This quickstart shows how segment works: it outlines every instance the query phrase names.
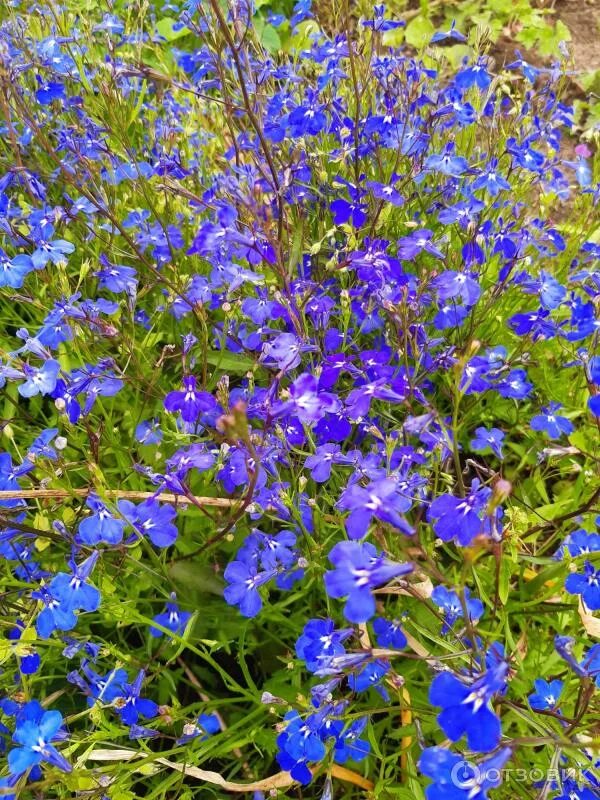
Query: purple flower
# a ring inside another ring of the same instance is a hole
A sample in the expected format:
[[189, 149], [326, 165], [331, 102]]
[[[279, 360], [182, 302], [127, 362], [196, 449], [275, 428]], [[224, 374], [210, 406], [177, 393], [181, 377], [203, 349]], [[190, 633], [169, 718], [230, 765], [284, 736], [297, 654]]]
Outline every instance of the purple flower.
[[343, 612], [350, 622], [367, 622], [375, 612], [375, 600], [370, 590], [388, 582], [394, 578], [410, 573], [414, 569], [411, 563], [400, 564], [389, 560], [379, 553], [374, 546], [368, 543], [340, 542], [330, 552], [329, 559], [336, 569], [325, 573], [325, 586], [328, 596], [336, 598], [348, 598]]
[[173, 391], [167, 394], [164, 401], [164, 405], [166, 410], [172, 413], [179, 411], [184, 421], [192, 424], [195, 423], [200, 415], [209, 412], [214, 412], [217, 408], [217, 402], [210, 393], [201, 391], [196, 391], [196, 380], [194, 376], [188, 375], [183, 378], [184, 391]]
[[348, 536], [353, 539], [360, 539], [367, 535], [369, 526], [373, 517], [394, 527], [409, 535], [414, 532], [402, 514], [410, 509], [412, 502], [411, 498], [400, 493], [397, 482], [388, 478], [371, 482], [366, 488], [355, 483], [345, 490], [337, 505], [341, 509], [351, 511], [345, 523]]
[[419, 253], [426, 252], [439, 259], [444, 259], [443, 253], [436, 247], [432, 244], [433, 232], [427, 229], [415, 230], [407, 236], [398, 240], [398, 255], [402, 260], [409, 261], [414, 260]]
[[437, 497], [431, 504], [428, 515], [434, 520], [433, 527], [436, 534], [445, 542], [454, 539], [462, 546], [468, 546], [476, 536], [483, 531], [482, 513], [485, 509], [491, 496], [491, 490], [486, 487], [480, 487], [480, 480], [474, 479], [469, 494], [464, 498], [458, 498], [447, 494]]
[[458, 298], [467, 306], [471, 306], [475, 304], [480, 297], [481, 291], [478, 283], [466, 274], [461, 272], [451, 271], [446, 271], [437, 276], [433, 281], [433, 285], [436, 290], [439, 299], [445, 302], [452, 299]]
[[289, 391], [295, 414], [303, 424], [309, 424], [319, 421], [325, 414], [339, 411], [341, 404], [337, 396], [331, 393], [319, 391], [317, 378], [308, 373], [303, 373], [291, 385]]

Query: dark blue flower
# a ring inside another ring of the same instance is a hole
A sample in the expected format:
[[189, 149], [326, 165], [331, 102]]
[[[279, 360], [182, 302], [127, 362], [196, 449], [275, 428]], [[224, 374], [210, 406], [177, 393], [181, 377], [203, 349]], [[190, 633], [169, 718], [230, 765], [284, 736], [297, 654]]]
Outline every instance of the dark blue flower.
[[469, 748], [475, 752], [489, 752], [499, 745], [501, 733], [501, 725], [491, 706], [491, 699], [505, 688], [508, 666], [505, 662], [501, 662], [472, 683], [468, 685], [449, 672], [443, 672], [435, 678], [430, 688], [429, 699], [432, 704], [443, 709], [437, 718], [441, 728], [452, 741], [457, 741], [466, 733]]
[[[176, 602], [176, 594], [171, 593], [171, 602], [166, 604], [166, 610], [153, 618], [153, 621], [172, 632], [180, 635], [184, 630], [191, 615], [191, 612], [181, 612]], [[154, 637], [162, 637], [163, 631], [155, 627], [150, 627], [150, 634]]]
[[536, 710], [553, 710], [557, 707], [563, 687], [563, 682], [559, 680], [555, 680], [548, 682], [542, 679], [534, 680], [535, 692], [527, 697], [531, 707]]
[[483, 616], [484, 610], [483, 602], [476, 598], [471, 598], [469, 588], [464, 588], [464, 606], [457, 592], [440, 585], [435, 587], [431, 595], [432, 600], [444, 615], [444, 622], [441, 633], [445, 634], [452, 628], [456, 620], [464, 616], [464, 607], [466, 607], [469, 618], [471, 622], [476, 622]]
[[591, 610], [600, 610], [600, 570], [596, 570], [590, 562], [586, 561], [584, 565], [584, 574], [572, 573], [566, 578], [565, 585], [566, 590], [571, 594], [580, 594], [586, 606]]

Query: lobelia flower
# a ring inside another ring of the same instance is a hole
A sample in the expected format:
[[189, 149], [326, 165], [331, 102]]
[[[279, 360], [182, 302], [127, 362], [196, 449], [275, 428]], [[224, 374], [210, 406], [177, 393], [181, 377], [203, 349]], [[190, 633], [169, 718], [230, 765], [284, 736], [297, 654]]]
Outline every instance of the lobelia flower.
[[597, 800], [598, 796], [598, 791], [590, 786], [580, 786], [576, 781], [571, 778], [565, 778], [562, 782], [562, 786], [559, 794], [553, 795], [552, 800]]
[[95, 545], [102, 542], [112, 545], [118, 544], [122, 541], [125, 524], [124, 520], [114, 518], [108, 509], [95, 494], [90, 494], [85, 502], [87, 506], [92, 509], [93, 513], [79, 524], [77, 539], [82, 543], [88, 545]]
[[370, 754], [371, 747], [369, 742], [359, 738], [368, 723], [368, 717], [363, 717], [346, 726], [340, 724], [341, 730], [337, 735], [334, 745], [334, 759], [336, 763], [343, 764], [350, 760], [360, 762]]
[[430, 44], [453, 42], [463, 43], [467, 41], [467, 37], [456, 29], [456, 21], [453, 19], [450, 29], [447, 31], [436, 31], [433, 35], [430, 41]]
[[373, 622], [373, 627], [377, 640], [378, 645], [383, 648], [403, 649], [407, 644], [407, 640], [405, 635], [401, 628], [401, 623], [397, 620], [391, 621], [378, 616]]
[[296, 642], [296, 656], [305, 661], [307, 669], [312, 672], [317, 672], [329, 660], [333, 657], [345, 654], [343, 642], [353, 634], [353, 630], [348, 628], [340, 630], [335, 630], [335, 623], [329, 619], [324, 620], [314, 619], [308, 621], [304, 627], [303, 632]]
[[177, 528], [173, 521], [177, 515], [176, 510], [169, 504], [161, 503], [153, 498], [149, 498], [137, 505], [127, 500], [118, 500], [118, 510], [139, 535], [148, 537], [156, 547], [169, 547], [176, 541], [178, 534]]
[[542, 431], [546, 433], [550, 439], [558, 439], [564, 434], [571, 434], [574, 430], [574, 426], [568, 419], [555, 413], [562, 406], [557, 403], [551, 403], [549, 406], [543, 409], [541, 414], [535, 416], [531, 419], [530, 426], [534, 431]]
[[216, 400], [210, 393], [202, 391], [196, 391], [196, 379], [193, 375], [188, 375], [183, 378], [184, 391], [173, 391], [167, 394], [164, 401], [164, 405], [166, 410], [172, 413], [179, 411], [183, 420], [191, 424], [195, 424], [201, 414], [217, 411], [218, 406]]
[[591, 610], [600, 610], [600, 570], [596, 570], [590, 562], [586, 561], [584, 565], [584, 574], [572, 573], [566, 577], [565, 586], [568, 593], [573, 594], [579, 594], [587, 607]]
[[434, 520], [433, 528], [437, 536], [444, 541], [449, 541], [453, 539], [462, 546], [468, 546], [476, 536], [483, 532], [482, 513], [486, 508], [492, 493], [491, 488], [481, 487], [478, 479], [474, 479], [468, 495], [464, 498], [457, 498], [451, 495], [441, 495], [432, 502], [429, 511], [429, 517]]
[[476, 429], [474, 437], [470, 442], [470, 448], [476, 452], [483, 452], [489, 448], [501, 461], [503, 459], [502, 444], [505, 436], [504, 432], [497, 428], [488, 429], [482, 426]]
[[292, 778], [303, 784], [309, 783], [312, 778], [312, 774], [307, 763], [321, 761], [327, 752], [320, 735], [325, 715], [327, 710], [308, 715], [304, 721], [295, 709], [285, 715], [284, 720], [287, 724], [285, 730], [277, 737], [277, 745], [279, 749], [277, 760], [282, 769], [290, 772]]
[[194, 723], [184, 725], [182, 737], [177, 740], [176, 744], [182, 744], [200, 736], [200, 741], [207, 740], [210, 736], [220, 732], [221, 728], [221, 724], [216, 714], [200, 714]]
[[[191, 616], [190, 612], [181, 612], [176, 602], [176, 595], [173, 591], [170, 596], [170, 601], [166, 605], [166, 610], [153, 618], [153, 621], [172, 632], [180, 635], [184, 630]], [[157, 638], [162, 637], [164, 632], [155, 627], [150, 627], [150, 635]]]
[[407, 236], [398, 240], [398, 255], [402, 260], [411, 261], [415, 259], [421, 252], [425, 252], [439, 259], [444, 259], [443, 253], [432, 243], [433, 235], [433, 231], [426, 229], [414, 231]]
[[468, 685], [448, 671], [437, 675], [430, 688], [429, 700], [432, 704], [443, 709], [436, 719], [444, 732], [452, 741], [457, 741], [466, 733], [469, 748], [475, 752], [488, 752], [497, 747], [500, 741], [501, 729], [500, 721], [493, 711], [491, 705], [492, 698], [504, 690], [508, 671], [508, 663], [501, 662]]
[[335, 413], [340, 409], [341, 405], [337, 396], [331, 393], [319, 391], [317, 378], [309, 373], [303, 373], [290, 385], [290, 403], [293, 407], [294, 413], [303, 424], [311, 424], [317, 422], [327, 413]]
[[[560, 558], [564, 558], [567, 553], [572, 556], [578, 556], [600, 551], [600, 534], [593, 533], [589, 533], [583, 529], [578, 529], [567, 536], [567, 537], [557, 552], [555, 557]], [[599, 524], [600, 518], [597, 518], [596, 523]]]
[[402, 514], [412, 507], [412, 499], [399, 493], [396, 481], [388, 478], [371, 482], [365, 487], [354, 484], [345, 490], [337, 504], [339, 509], [351, 511], [345, 521], [346, 530], [350, 539], [360, 539], [367, 535], [369, 526], [373, 518], [389, 524], [408, 535], [412, 534], [413, 530]]
[[145, 675], [144, 671], [140, 670], [135, 680], [132, 684], [123, 684], [122, 694], [116, 698], [115, 711], [119, 716], [124, 724], [128, 726], [136, 724], [140, 716], [151, 718], [156, 716], [159, 711], [158, 705], [153, 701], [149, 699], [140, 697], [143, 682]]
[[358, 623], [367, 621], [375, 614], [375, 600], [370, 590], [388, 582], [394, 578], [410, 573], [414, 569], [411, 563], [400, 564], [389, 560], [379, 553], [374, 546], [368, 543], [346, 542], [338, 542], [329, 554], [329, 559], [336, 569], [326, 572], [324, 578], [327, 595], [336, 598], [348, 598], [343, 612], [348, 621]]
[[449, 143], [442, 154], [432, 154], [428, 156], [424, 163], [424, 170], [427, 171], [439, 172], [450, 177], [458, 177], [464, 174], [469, 168], [468, 161], [463, 157], [454, 155], [454, 143]]
[[502, 769], [512, 754], [510, 748], [504, 748], [484, 761], [475, 763], [465, 760], [464, 756], [453, 753], [443, 747], [436, 746], [424, 749], [418, 764], [419, 771], [435, 782], [424, 791], [428, 800], [487, 800], [487, 791], [500, 785], [502, 778]]
[[89, 612], [95, 611], [99, 607], [101, 598], [99, 591], [87, 581], [98, 559], [99, 553], [95, 552], [78, 566], [73, 559], [69, 563], [73, 573], [59, 573], [53, 578], [48, 587], [48, 591], [53, 598], [59, 602], [62, 608], [70, 611], [81, 610]]
[[459, 298], [467, 306], [471, 306], [475, 304], [481, 295], [481, 291], [479, 285], [475, 280], [465, 273], [453, 271], [445, 271], [436, 277], [433, 281], [433, 285], [439, 299], [445, 302], [452, 299]]
[[[434, 588], [431, 598], [440, 611], [444, 613], [444, 622], [441, 631], [442, 635], [446, 634], [453, 626], [457, 619], [464, 617], [464, 608], [459, 595], [455, 591], [446, 589], [446, 587], [440, 585]], [[470, 621], [475, 623], [483, 616], [484, 610], [483, 604], [479, 599], [470, 597], [470, 589], [464, 588], [464, 602]]]
[[563, 682], [559, 680], [548, 682], [542, 679], [534, 680], [535, 692], [527, 697], [531, 707], [536, 710], [553, 710], [557, 707], [563, 687]]
[[259, 571], [255, 564], [248, 564], [241, 561], [233, 561], [228, 564], [223, 576], [227, 584], [224, 591], [224, 598], [229, 605], [238, 605], [242, 615], [246, 617], [255, 617], [262, 608], [262, 600], [257, 588], [273, 579], [277, 574], [276, 570]]
[[63, 723], [63, 718], [60, 712], [55, 710], [44, 710], [40, 703], [34, 700], [25, 704], [17, 714], [15, 731], [12, 738], [20, 746], [9, 751], [8, 756], [8, 766], [12, 775], [21, 775], [29, 770], [45, 761], [65, 772], [71, 772], [71, 766], [51, 742], [64, 737], [60, 734]]
[[60, 369], [59, 363], [53, 359], [48, 359], [41, 368], [34, 368], [27, 364], [23, 364], [24, 377], [26, 378], [25, 382], [19, 385], [18, 392], [22, 397], [29, 398], [39, 394], [45, 395], [53, 392], [56, 386]]

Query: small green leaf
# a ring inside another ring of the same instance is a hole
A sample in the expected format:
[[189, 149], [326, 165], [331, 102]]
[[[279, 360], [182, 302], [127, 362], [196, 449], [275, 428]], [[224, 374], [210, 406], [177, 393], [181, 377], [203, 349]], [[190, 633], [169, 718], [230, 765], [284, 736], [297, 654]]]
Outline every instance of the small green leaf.
[[433, 25], [428, 18], [419, 15], [409, 22], [405, 31], [405, 41], [410, 45], [417, 48], [421, 48], [429, 42], [435, 30]]
[[156, 32], [167, 41], [171, 42], [182, 38], [190, 33], [189, 29], [185, 27], [179, 27], [177, 21], [171, 18], [166, 17], [159, 20], [156, 24]]

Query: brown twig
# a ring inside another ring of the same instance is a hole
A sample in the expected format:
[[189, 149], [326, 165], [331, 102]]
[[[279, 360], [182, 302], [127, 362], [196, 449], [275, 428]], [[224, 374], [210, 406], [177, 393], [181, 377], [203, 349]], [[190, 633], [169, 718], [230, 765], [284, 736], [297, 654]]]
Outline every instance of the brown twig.
[[[0, 491], [0, 501], [14, 499], [66, 499], [72, 497], [85, 497], [95, 493], [111, 498], [135, 500], [144, 500], [152, 498], [162, 502], [189, 503], [191, 498], [179, 494], [158, 492], [119, 490], [97, 490], [93, 488], [81, 488], [68, 490], [35, 488], [31, 489], [8, 490]], [[195, 505], [222, 508], [230, 508], [239, 506], [241, 500], [228, 498], [193, 496]]]

